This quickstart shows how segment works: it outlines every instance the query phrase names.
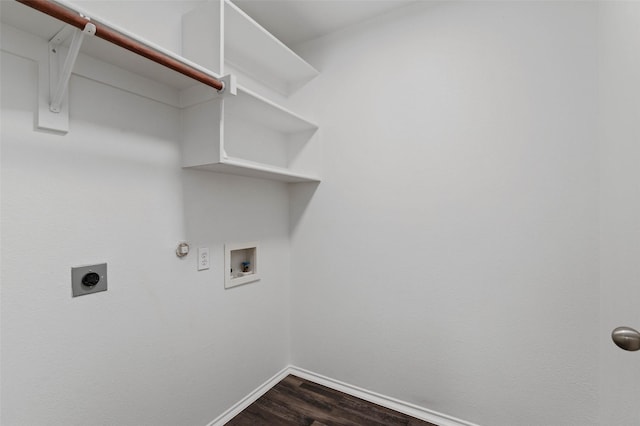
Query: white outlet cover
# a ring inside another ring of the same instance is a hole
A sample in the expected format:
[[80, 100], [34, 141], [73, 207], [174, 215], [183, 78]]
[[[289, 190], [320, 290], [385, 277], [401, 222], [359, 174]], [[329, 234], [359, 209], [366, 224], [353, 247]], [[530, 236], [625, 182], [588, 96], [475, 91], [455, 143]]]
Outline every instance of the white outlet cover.
[[210, 263], [209, 248], [198, 248], [197, 265], [197, 270], [199, 271], [204, 270], [208, 270], [210, 267]]

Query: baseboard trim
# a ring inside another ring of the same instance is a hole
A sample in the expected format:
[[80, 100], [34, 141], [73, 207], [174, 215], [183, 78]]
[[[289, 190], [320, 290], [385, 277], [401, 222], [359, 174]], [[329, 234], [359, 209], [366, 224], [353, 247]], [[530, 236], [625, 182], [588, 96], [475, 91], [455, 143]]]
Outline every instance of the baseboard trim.
[[479, 425], [428, 409], [374, 392], [343, 382], [294, 366], [290, 366], [287, 373], [311, 381], [362, 399], [367, 401], [440, 426], [479, 426]]
[[273, 376], [241, 400], [208, 424], [207, 426], [222, 426], [258, 399], [288, 375], [293, 375], [330, 388], [362, 399], [367, 401], [411, 416], [441, 426], [479, 426], [479, 425], [409, 403], [374, 392], [340, 381], [294, 366], [288, 366]]
[[223, 426], [234, 417], [258, 399], [283, 379], [290, 374], [290, 367], [285, 367], [284, 369], [277, 373], [238, 402], [215, 419], [206, 426]]

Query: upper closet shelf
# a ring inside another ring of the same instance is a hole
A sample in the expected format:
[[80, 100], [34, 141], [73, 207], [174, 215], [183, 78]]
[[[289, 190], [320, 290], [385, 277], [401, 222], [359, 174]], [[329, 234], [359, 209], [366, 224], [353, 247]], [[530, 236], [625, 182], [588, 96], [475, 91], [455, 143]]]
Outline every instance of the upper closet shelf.
[[287, 96], [294, 92], [319, 74], [319, 72], [235, 5], [228, 0], [217, 0], [204, 3], [183, 16], [183, 54], [188, 58], [220, 74], [237, 73], [239, 83], [244, 85], [243, 76], [244, 75]]
[[[226, 65], [245, 73], [251, 76], [284, 94], [289, 95], [318, 75], [319, 72], [235, 5], [225, 0], [224, 21], [224, 48]], [[224, 73], [230, 71], [225, 69]]]

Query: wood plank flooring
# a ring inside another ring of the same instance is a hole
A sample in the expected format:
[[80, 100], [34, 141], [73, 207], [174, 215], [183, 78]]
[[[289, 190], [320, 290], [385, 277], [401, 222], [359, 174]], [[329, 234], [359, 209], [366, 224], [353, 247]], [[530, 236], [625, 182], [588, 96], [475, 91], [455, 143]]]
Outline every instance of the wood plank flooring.
[[254, 426], [258, 425], [281, 426], [386, 426], [436, 426], [431, 423], [426, 422], [323, 386], [294, 376], [289, 375], [225, 425], [230, 426]]

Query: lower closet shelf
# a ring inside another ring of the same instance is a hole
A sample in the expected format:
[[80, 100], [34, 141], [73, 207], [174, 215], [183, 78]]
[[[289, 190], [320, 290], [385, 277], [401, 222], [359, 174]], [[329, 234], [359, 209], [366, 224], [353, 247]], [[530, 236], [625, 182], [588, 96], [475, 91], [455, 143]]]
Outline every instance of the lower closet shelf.
[[317, 176], [296, 172], [285, 168], [234, 158], [227, 158], [216, 163], [187, 167], [190, 168], [244, 176], [274, 180], [292, 183], [309, 182], [320, 182], [320, 178]]
[[256, 93], [238, 85], [236, 96], [231, 95], [192, 105], [182, 110], [182, 140], [183, 166], [217, 172], [288, 182], [319, 182], [320, 153], [318, 125]]

